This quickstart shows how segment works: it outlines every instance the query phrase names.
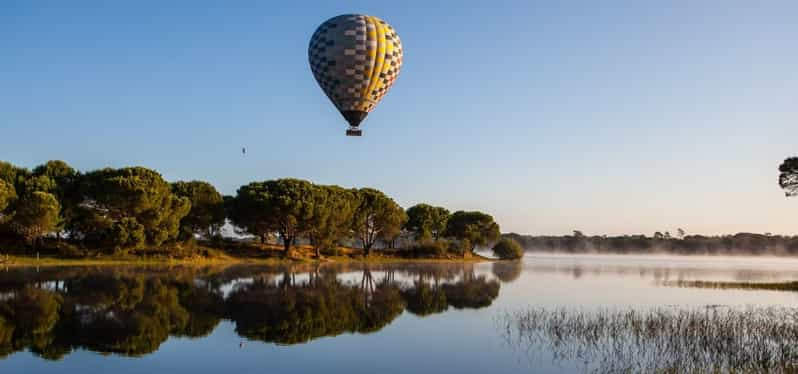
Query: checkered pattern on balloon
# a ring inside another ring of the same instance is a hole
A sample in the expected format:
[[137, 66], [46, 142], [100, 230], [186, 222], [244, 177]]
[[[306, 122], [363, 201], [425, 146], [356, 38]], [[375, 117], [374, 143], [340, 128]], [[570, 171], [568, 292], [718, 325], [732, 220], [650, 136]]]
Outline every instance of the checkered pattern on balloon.
[[350, 123], [350, 131], [357, 128], [360, 122], [381, 100], [396, 80], [402, 65], [402, 45], [396, 31], [384, 21], [376, 17], [363, 15], [341, 15], [328, 20], [321, 25], [312, 36], [308, 50], [310, 66], [314, 76], [324, 92], [338, 109]]

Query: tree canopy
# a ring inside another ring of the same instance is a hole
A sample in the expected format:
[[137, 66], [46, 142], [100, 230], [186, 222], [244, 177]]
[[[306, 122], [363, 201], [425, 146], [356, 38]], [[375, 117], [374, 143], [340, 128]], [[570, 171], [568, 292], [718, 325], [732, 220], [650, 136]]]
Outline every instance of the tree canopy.
[[10, 243], [13, 251], [29, 249], [31, 244], [71, 257], [85, 256], [101, 252], [122, 253], [194, 254], [224, 245], [223, 250], [246, 246], [218, 240], [195, 243], [194, 239], [221, 239], [222, 227], [229, 221], [235, 232], [253, 234], [265, 244], [268, 238], [279, 236], [286, 256], [293, 246], [310, 244], [319, 258], [324, 250], [336, 253], [341, 245], [360, 249], [367, 256], [376, 248], [396, 249], [395, 254], [404, 257], [445, 257], [463, 247], [471, 251], [474, 245], [484, 245], [495, 239], [499, 229], [491, 216], [478, 212], [458, 212], [452, 216], [446, 208], [420, 203], [405, 210], [390, 197], [374, 188], [348, 188], [332, 185], [322, 185], [299, 179], [289, 178], [251, 182], [240, 187], [234, 196], [222, 196], [211, 183], [195, 180], [169, 183], [156, 171], [142, 167], [105, 168], [81, 173], [61, 160], [51, 160], [30, 170], [0, 160], [0, 239]]
[[214, 186], [209, 183], [202, 181], [188, 181], [190, 182], [179, 181], [172, 184], [172, 190], [177, 196], [187, 198], [191, 204], [191, 208], [187, 215], [180, 221], [181, 231], [193, 235], [197, 234], [202, 235], [209, 239], [215, 237], [225, 222], [225, 216], [224, 199]]
[[4, 211], [11, 203], [16, 197], [16, 193], [14, 187], [9, 183], [4, 180], [0, 179], [0, 220], [4, 215]]
[[421, 203], [407, 209], [408, 220], [405, 226], [407, 230], [415, 234], [417, 240], [424, 240], [437, 239], [444, 233], [450, 214], [448, 210], [442, 207], [437, 207]]
[[59, 223], [59, 217], [60, 205], [54, 195], [46, 192], [35, 191], [23, 197], [18, 203], [12, 220], [14, 229], [26, 239], [32, 242], [49, 232], [55, 230]]
[[500, 235], [499, 227], [491, 215], [476, 211], [457, 211], [448, 219], [446, 234], [466, 243], [464, 254], [473, 250], [475, 246], [483, 246], [498, 239]]
[[[106, 230], [121, 225], [129, 226], [142, 225], [147, 245], [158, 246], [167, 241], [177, 238], [181, 219], [187, 215], [191, 207], [189, 199], [172, 194], [171, 186], [155, 171], [141, 167], [129, 167], [120, 169], [109, 168], [93, 171], [84, 176], [81, 187], [83, 193], [81, 205], [84, 218], [98, 224], [104, 222]], [[121, 222], [127, 217], [126, 223]]]
[[289, 253], [292, 243], [309, 230], [319, 191], [309, 182], [303, 180], [287, 178], [262, 182], [253, 182], [239, 189], [234, 204], [234, 222], [246, 228], [256, 235], [264, 235], [269, 231], [275, 231], [280, 235], [285, 251], [285, 256]]
[[785, 192], [786, 196], [794, 196], [798, 194], [798, 157], [791, 157], [784, 160], [783, 162], [779, 167], [779, 185]]
[[506, 259], [513, 260], [523, 258], [524, 252], [520, 244], [516, 241], [511, 238], [506, 237], [500, 239], [492, 248], [493, 253], [500, 259]]
[[352, 221], [357, 205], [356, 195], [355, 191], [337, 186], [330, 186], [323, 185], [316, 186], [314, 209], [308, 231], [308, 236], [311, 243], [315, 248], [317, 257], [321, 256], [321, 250], [337, 250], [338, 243], [343, 239], [348, 237], [351, 231]]
[[362, 188], [357, 191], [357, 207], [354, 214], [352, 228], [356, 236], [361, 242], [366, 255], [369, 255], [372, 248], [378, 239], [389, 240], [398, 235], [402, 227], [407, 220], [407, 215], [403, 209], [392, 199], [380, 191], [370, 188]]

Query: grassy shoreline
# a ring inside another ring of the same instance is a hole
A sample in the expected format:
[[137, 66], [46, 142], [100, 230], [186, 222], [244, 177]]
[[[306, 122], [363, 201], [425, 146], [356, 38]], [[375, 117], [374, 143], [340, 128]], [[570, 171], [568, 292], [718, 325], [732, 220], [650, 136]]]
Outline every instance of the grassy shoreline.
[[25, 267], [36, 266], [103, 266], [126, 265], [155, 265], [178, 266], [194, 265], [198, 266], [247, 264], [252, 265], [282, 265], [319, 263], [320, 264], [347, 264], [358, 263], [375, 264], [398, 263], [467, 263], [490, 262], [497, 260], [478, 255], [467, 258], [407, 258], [394, 256], [372, 255], [367, 257], [359, 256], [326, 256], [321, 258], [309, 257], [272, 257], [262, 258], [225, 255], [220, 257], [204, 257], [178, 258], [127, 256], [108, 256], [93, 258], [78, 258], [74, 259], [51, 256], [42, 256], [38, 258], [34, 256], [2, 255], [0, 259], [0, 266], [21, 266]]

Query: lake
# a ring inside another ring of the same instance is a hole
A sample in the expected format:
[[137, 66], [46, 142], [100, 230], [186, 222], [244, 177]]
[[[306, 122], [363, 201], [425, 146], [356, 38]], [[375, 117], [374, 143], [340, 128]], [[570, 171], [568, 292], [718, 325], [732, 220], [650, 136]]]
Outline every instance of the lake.
[[[707, 325], [707, 336], [736, 333], [713, 328], [713, 323], [733, 323], [750, 329], [749, 321], [779, 323], [772, 331], [791, 331], [798, 292], [743, 289], [733, 287], [694, 287], [692, 282], [784, 282], [798, 280], [798, 260], [781, 258], [636, 256], [568, 256], [532, 254], [519, 263], [360, 265], [235, 266], [231, 267], [124, 267], [0, 268], [0, 371], [4, 373], [291, 373], [488, 373], [617, 371], [630, 360], [655, 361], [663, 357], [653, 345], [662, 344], [660, 331], [681, 326], [669, 321], [687, 310], [689, 326]], [[622, 330], [651, 323], [650, 310], [666, 323], [641, 340], [638, 330]], [[744, 347], [760, 344], [768, 350], [774, 343], [749, 329], [740, 341]], [[564, 326], [587, 329], [595, 319], [624, 333], [610, 336], [606, 331], [567, 331]], [[727, 336], [715, 354], [725, 354], [738, 336]], [[635, 338], [637, 357], [617, 353]], [[628, 325], [611, 322], [617, 313]], [[617, 348], [615, 353], [602, 351], [609, 346]], [[691, 334], [686, 341], [702, 338]]]

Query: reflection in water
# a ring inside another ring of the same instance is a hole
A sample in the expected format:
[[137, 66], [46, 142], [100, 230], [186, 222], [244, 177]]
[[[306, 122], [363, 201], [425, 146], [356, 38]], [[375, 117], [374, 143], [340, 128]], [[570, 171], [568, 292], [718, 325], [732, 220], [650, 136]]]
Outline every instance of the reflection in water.
[[681, 281], [664, 282], [663, 285], [666, 286], [688, 288], [724, 289], [758, 290], [782, 291], [793, 292], [798, 292], [798, 281], [780, 282], [730, 282], [708, 281], [693, 281], [679, 280]]
[[289, 268], [238, 267], [222, 269], [164, 268], [45, 269], [41, 272], [23, 269], [0, 273], [0, 356], [26, 349], [45, 359], [59, 359], [76, 349], [133, 356], [138, 356], [153, 352], [170, 336], [198, 338], [210, 334], [223, 318], [234, 322], [238, 334], [246, 338], [281, 344], [303, 343], [319, 337], [350, 333], [366, 333], [379, 330], [389, 324], [405, 310], [420, 316], [444, 312], [451, 306], [458, 308], [478, 308], [488, 306], [498, 295], [500, 282], [476, 275], [472, 265], [440, 266], [403, 266], [400, 271], [389, 266], [360, 268], [325, 267]]
[[492, 263], [492, 271], [495, 276], [500, 280], [505, 283], [510, 283], [515, 281], [521, 276], [524, 265], [523, 261], [500, 261]]
[[550, 274], [565, 274], [576, 280], [585, 277], [596, 278], [610, 276], [636, 276], [642, 279], [651, 279], [658, 283], [690, 279], [707, 280], [719, 276], [740, 281], [768, 281], [791, 280], [798, 278], [798, 261], [781, 259], [756, 258], [749, 261], [744, 257], [739, 258], [688, 256], [607, 256], [542, 256], [529, 258], [524, 268], [527, 272]]
[[514, 313], [507, 312], [495, 321], [509, 347], [534, 356], [544, 350], [556, 361], [583, 363], [583, 371], [608, 372], [663, 372], [686, 373], [739, 372], [795, 372], [798, 368], [798, 309], [781, 307], [736, 309], [711, 307], [688, 309], [656, 309], [598, 310], [587, 311], [570, 308], [533, 308]]

